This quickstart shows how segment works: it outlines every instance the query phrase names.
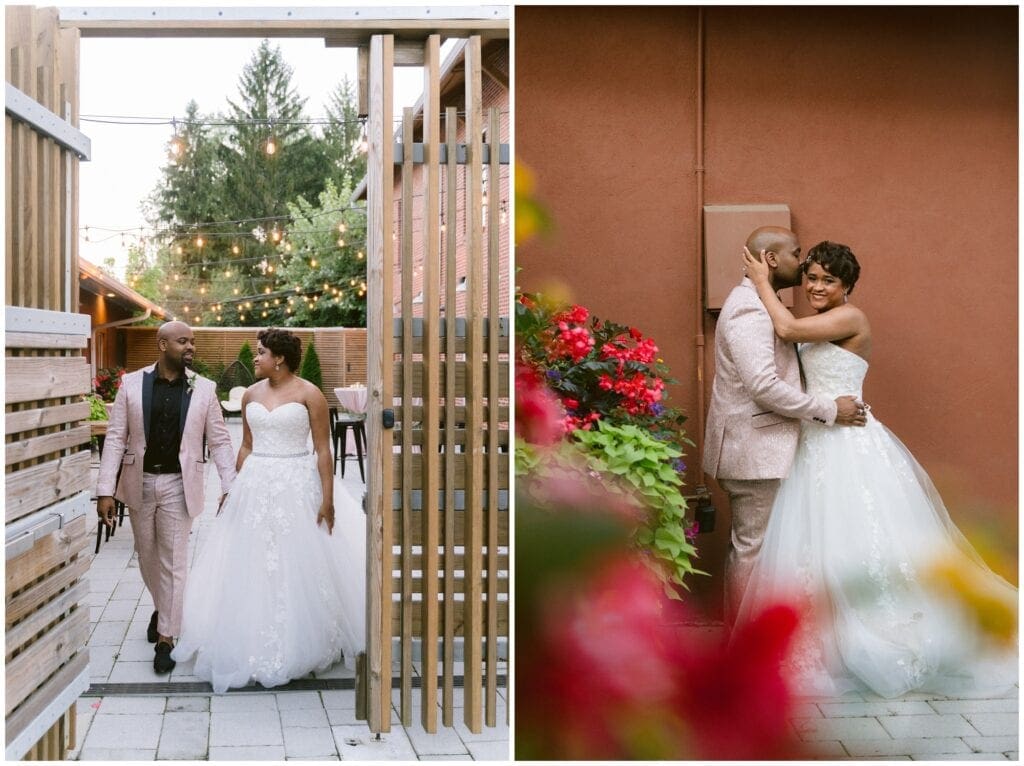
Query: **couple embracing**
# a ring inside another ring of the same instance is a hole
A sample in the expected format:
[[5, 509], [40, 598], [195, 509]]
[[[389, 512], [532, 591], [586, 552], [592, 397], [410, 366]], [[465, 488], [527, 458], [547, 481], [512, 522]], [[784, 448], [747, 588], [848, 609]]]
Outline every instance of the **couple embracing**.
[[[97, 512], [104, 523], [113, 524], [114, 497], [128, 506], [142, 578], [155, 603], [146, 638], [155, 645], [154, 671], [168, 674], [178, 661], [196, 657], [192, 674], [210, 682], [217, 693], [256, 682], [270, 688], [333, 665], [343, 657], [351, 664], [364, 641], [364, 567], [361, 541], [347, 537], [344, 523], [335, 528], [331, 443], [327, 401], [318, 388], [295, 375], [301, 356], [300, 338], [285, 330], [269, 329], [259, 332], [254, 368], [258, 381], [247, 389], [242, 402], [243, 438], [236, 457], [212, 381], [191, 371], [195, 350], [193, 330], [177, 320], [158, 328], [159, 361], [124, 377], [111, 414], [99, 471]], [[194, 520], [203, 512], [207, 447], [223, 488], [216, 516], [189, 572], [189, 538]]]
[[[732, 537], [726, 568], [725, 618], [729, 627], [751, 620], [772, 603], [793, 603], [801, 618], [785, 669], [798, 695], [837, 696], [849, 690], [868, 690], [888, 699], [913, 691], [955, 696], [981, 696], [1011, 689], [1016, 680], [1016, 651], [993, 652], [980, 636], [970, 615], [939, 595], [927, 581], [930, 566], [942, 560], [990, 596], [1015, 605], [1018, 592], [989, 569], [952, 522], [930, 479], [902, 443], [876, 419], [861, 397], [871, 351], [871, 329], [865, 313], [848, 301], [861, 271], [856, 258], [847, 246], [826, 241], [814, 246], [802, 263], [797, 235], [782, 227], [760, 227], [749, 236], [743, 256], [746, 276], [726, 299], [716, 333], [716, 371], [707, 425], [704, 468], [731, 497]], [[802, 284], [814, 315], [795, 318], [777, 296], [777, 290]]]

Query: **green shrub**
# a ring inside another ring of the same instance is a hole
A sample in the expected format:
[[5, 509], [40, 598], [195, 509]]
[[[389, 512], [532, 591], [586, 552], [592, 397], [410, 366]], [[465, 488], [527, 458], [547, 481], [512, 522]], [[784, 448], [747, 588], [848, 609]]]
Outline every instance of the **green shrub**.
[[247, 341], [245, 341], [239, 351], [237, 358], [246, 368], [251, 375], [255, 376], [254, 365], [254, 355], [251, 347]]
[[315, 346], [311, 340], [308, 346], [300, 364], [299, 375], [302, 378], [312, 383], [319, 388], [322, 388], [323, 382], [321, 366]]

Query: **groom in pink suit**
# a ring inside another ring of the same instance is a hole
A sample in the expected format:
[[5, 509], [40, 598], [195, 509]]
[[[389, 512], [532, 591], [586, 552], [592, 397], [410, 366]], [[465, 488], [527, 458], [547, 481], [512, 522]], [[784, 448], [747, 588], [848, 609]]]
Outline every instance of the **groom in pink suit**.
[[[780, 480], [788, 474], [796, 451], [802, 419], [830, 425], [865, 425], [864, 406], [848, 395], [833, 401], [803, 393], [798, 355], [793, 344], [779, 340], [752, 281], [745, 277], [728, 295], [717, 322], [715, 349], [716, 368], [705, 434], [704, 471], [714, 477], [729, 496], [732, 520], [730, 549], [726, 563], [725, 623], [732, 628], [762, 540]], [[752, 254], [763, 252], [771, 270], [772, 286], [777, 290], [801, 284], [800, 244], [794, 232], [775, 226], [757, 228], [745, 243]]]
[[188, 370], [194, 358], [194, 334], [188, 325], [176, 321], [163, 324], [158, 331], [159, 362], [124, 376], [111, 413], [99, 470], [97, 512], [107, 526], [113, 523], [115, 497], [129, 508], [139, 565], [145, 586], [152, 595], [155, 609], [146, 635], [155, 645], [154, 669], [159, 673], [169, 672], [175, 664], [170, 655], [174, 636], [179, 636], [188, 564], [188, 542], [193, 519], [204, 510], [205, 440], [216, 465], [222, 486], [221, 504], [235, 477], [234, 453], [213, 382]]

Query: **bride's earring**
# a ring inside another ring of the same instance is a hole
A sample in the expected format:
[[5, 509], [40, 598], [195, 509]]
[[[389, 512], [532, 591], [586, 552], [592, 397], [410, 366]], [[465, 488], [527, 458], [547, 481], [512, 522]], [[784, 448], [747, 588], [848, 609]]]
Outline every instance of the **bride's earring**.
[[275, 366], [275, 370], [278, 371], [280, 370], [280, 363], [277, 363]]
[[845, 291], [844, 294], [844, 304], [847, 303], [848, 299], [848, 291]]

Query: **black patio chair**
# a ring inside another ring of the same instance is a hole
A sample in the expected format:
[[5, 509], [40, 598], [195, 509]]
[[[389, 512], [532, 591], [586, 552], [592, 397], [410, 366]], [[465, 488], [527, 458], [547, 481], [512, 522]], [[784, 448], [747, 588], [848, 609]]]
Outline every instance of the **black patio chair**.
[[225, 416], [241, 416], [240, 397], [235, 401], [230, 398], [230, 391], [237, 388], [246, 388], [255, 382], [254, 376], [240, 360], [236, 360], [227, 366], [218, 379], [217, 384], [218, 397], [221, 402], [222, 409]]

